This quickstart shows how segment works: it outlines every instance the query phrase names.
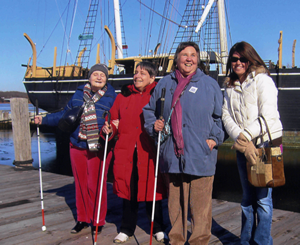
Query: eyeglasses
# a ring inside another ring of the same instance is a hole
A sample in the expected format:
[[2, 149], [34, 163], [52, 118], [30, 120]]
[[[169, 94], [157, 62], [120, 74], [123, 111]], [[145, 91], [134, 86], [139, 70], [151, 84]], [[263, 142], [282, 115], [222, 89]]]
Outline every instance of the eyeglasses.
[[239, 57], [241, 58], [235, 57], [231, 57], [231, 62], [237, 62], [238, 60], [242, 63], [247, 63], [248, 61], [248, 59], [244, 57]]

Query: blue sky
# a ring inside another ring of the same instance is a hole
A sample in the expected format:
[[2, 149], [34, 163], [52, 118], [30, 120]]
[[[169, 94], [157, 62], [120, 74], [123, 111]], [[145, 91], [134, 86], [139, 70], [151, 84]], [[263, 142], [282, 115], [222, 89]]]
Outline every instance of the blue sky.
[[[22, 34], [27, 33], [36, 44], [38, 56], [38, 66], [53, 66], [54, 45], [58, 48], [57, 65], [66, 62], [73, 64], [79, 44], [77, 37], [82, 32], [88, 9], [88, 0], [78, 0], [78, 6], [69, 46], [71, 51], [65, 60], [66, 55], [62, 50], [66, 49], [70, 27], [66, 25], [66, 35], [64, 39], [64, 29], [62, 23], [67, 18], [64, 14], [61, 22], [59, 19], [70, 0], [2, 0], [0, 11], [1, 20], [0, 25], [1, 60], [0, 75], [1, 91], [25, 91], [23, 80], [25, 69], [21, 64], [27, 64], [28, 60], [32, 53], [30, 45]], [[292, 64], [292, 47], [294, 39], [297, 39], [295, 58], [296, 66], [300, 67], [300, 20], [299, 16], [300, 6], [300, 0], [287, 0], [283, 1], [275, 0], [225, 0], [231, 33], [232, 44], [244, 40], [253, 45], [263, 60], [271, 60], [276, 63], [278, 58], [278, 45], [279, 33], [283, 30], [283, 65], [288, 66]], [[123, 5], [123, 18], [125, 26], [126, 40], [129, 47], [128, 55], [138, 55], [141, 51], [140, 45], [143, 41], [147, 28], [141, 16], [148, 15], [148, 10], [140, 6], [137, 0], [122, 0]], [[164, 1], [157, 1], [154, 9], [163, 15]], [[154, 29], [159, 30], [161, 18], [155, 14], [153, 24]], [[179, 12], [183, 14], [185, 1], [181, 0], [178, 6]], [[98, 31], [99, 38], [102, 34], [101, 21], [98, 21], [99, 27]], [[113, 17], [111, 13], [103, 17], [109, 20]], [[144, 3], [150, 6], [152, 0], [143, 0]], [[153, 34], [152, 42], [153, 50], [155, 46], [155, 39]], [[95, 57], [91, 57], [91, 63], [95, 61]], [[101, 61], [108, 60], [102, 56]], [[73, 12], [69, 11], [69, 18]], [[96, 54], [96, 49], [91, 52]], [[112, 0], [109, 4], [112, 8]], [[176, 20], [179, 24], [179, 16]], [[72, 3], [70, 8], [74, 9]], [[173, 30], [177, 30], [176, 25]]]

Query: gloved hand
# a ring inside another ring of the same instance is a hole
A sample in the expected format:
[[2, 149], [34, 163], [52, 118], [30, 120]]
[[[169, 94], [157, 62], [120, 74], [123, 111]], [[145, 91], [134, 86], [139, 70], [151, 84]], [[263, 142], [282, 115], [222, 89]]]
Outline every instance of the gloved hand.
[[245, 134], [240, 133], [237, 139], [231, 148], [231, 149], [235, 149], [241, 152], [241, 153], [245, 153], [245, 151], [249, 143], [248, 139], [243, 135]]
[[240, 133], [235, 143], [233, 144], [232, 149], [235, 149], [239, 151], [244, 154], [249, 163], [250, 163], [255, 166], [257, 157], [259, 155], [258, 151], [252, 142], [253, 141], [248, 141], [248, 139], [241, 133]]
[[250, 141], [246, 149], [244, 154], [247, 160], [251, 165], [255, 165], [256, 164], [256, 160], [259, 155], [259, 153], [255, 146], [254, 145], [252, 141]]

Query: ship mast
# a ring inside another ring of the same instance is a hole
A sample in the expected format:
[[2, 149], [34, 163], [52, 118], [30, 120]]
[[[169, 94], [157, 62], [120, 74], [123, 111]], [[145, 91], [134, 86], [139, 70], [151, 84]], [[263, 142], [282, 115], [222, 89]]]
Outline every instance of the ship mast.
[[213, 4], [214, 0], [209, 0], [208, 4], [207, 5], [204, 10], [200, 20], [196, 28], [195, 32], [198, 33], [204, 22]]
[[296, 38], [293, 42], [292, 53], [292, 68], [296, 67], [295, 66], [295, 52], [296, 42]]
[[[123, 59], [123, 48], [122, 39], [121, 26], [120, 15], [119, 0], [114, 0], [114, 7], [115, 23], [116, 41], [117, 41], [116, 46], [118, 57], [118, 59]], [[118, 69], [120, 73], [124, 70], [124, 67], [120, 66], [118, 66]]]
[[279, 45], [278, 52], [278, 65], [279, 69], [282, 69], [282, 31], [280, 31], [280, 36], [278, 41]]
[[228, 53], [227, 38], [226, 28], [225, 11], [224, 0], [218, 0], [218, 8], [219, 24], [220, 42], [221, 55], [222, 65], [222, 73], [225, 74], [226, 70], [226, 65], [228, 57]]
[[170, 53], [171, 54], [175, 53], [176, 48], [181, 41], [194, 41], [199, 45], [200, 51], [200, 58], [205, 64], [209, 71], [210, 64], [214, 64], [217, 68], [221, 65], [222, 74], [226, 72], [226, 64], [228, 56], [227, 37], [225, 11], [225, 7], [224, 0], [219, 0], [199, 1], [189, 0], [181, 22], [174, 40]]
[[114, 6], [115, 24], [116, 33], [117, 49], [118, 59], [123, 59], [122, 40], [121, 28], [120, 17], [119, 0], [114, 0]]

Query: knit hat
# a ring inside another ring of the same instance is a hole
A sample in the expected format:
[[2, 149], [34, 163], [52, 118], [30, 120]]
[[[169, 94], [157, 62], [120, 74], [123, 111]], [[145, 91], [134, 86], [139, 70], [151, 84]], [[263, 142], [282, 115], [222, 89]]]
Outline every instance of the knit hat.
[[95, 71], [100, 71], [104, 73], [106, 77], [107, 80], [108, 78], [108, 69], [106, 65], [104, 64], [95, 64], [95, 65], [90, 68], [92, 69], [90, 69], [88, 74], [88, 78], [90, 78], [91, 74]]

